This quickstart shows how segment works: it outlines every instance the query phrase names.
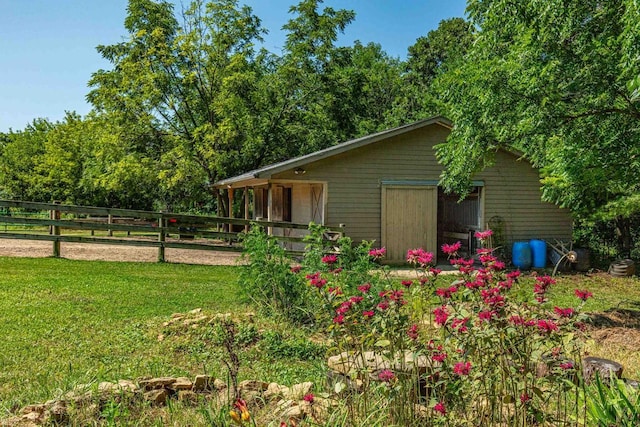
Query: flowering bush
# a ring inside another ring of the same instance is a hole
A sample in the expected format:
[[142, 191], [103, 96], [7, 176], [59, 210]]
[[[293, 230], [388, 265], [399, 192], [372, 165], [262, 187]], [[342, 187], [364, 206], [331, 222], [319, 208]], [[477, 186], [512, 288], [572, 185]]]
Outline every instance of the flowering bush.
[[[414, 418], [416, 404], [428, 409], [422, 412], [426, 424], [513, 424], [560, 423], [577, 416], [576, 398], [571, 399], [568, 393], [579, 393], [574, 381], [579, 372], [581, 346], [577, 338], [583, 318], [579, 309], [592, 294], [586, 290], [576, 290], [577, 307], [547, 307], [547, 293], [556, 282], [549, 276], [538, 276], [526, 299], [516, 297], [522, 290], [519, 271], [506, 271], [504, 262], [495, 257], [491, 248], [481, 247], [473, 260], [458, 257], [459, 244], [443, 245], [442, 249], [458, 273], [444, 286], [440, 270], [434, 267], [435, 255], [420, 248], [408, 250], [406, 260], [415, 269], [415, 279], [395, 279], [385, 270], [371, 270], [385, 255], [384, 248], [374, 249], [367, 243], [362, 247], [351, 250], [361, 260], [344, 262], [341, 254], [326, 256], [315, 255], [314, 270], [304, 273], [308, 287], [314, 290], [324, 309], [320, 311], [336, 342], [336, 349], [358, 355], [373, 349], [386, 361], [383, 369], [377, 372], [375, 379], [383, 384], [393, 421], [400, 424]], [[372, 386], [371, 376], [356, 372], [363, 383], [365, 392]], [[483, 244], [491, 237], [491, 230], [475, 234]], [[407, 353], [420, 362], [420, 366], [407, 364]]]
[[[355, 246], [348, 237], [340, 239], [334, 247], [327, 247], [322, 237], [323, 227], [311, 225], [305, 257], [300, 265], [288, 264], [261, 248], [267, 243], [257, 245], [263, 255], [255, 259], [268, 259], [249, 272], [259, 275], [268, 270], [279, 276], [262, 280], [277, 301], [271, 304], [275, 309], [286, 310], [287, 300], [296, 304], [297, 311], [314, 314], [317, 325], [326, 326], [335, 341], [335, 352], [361, 358], [363, 363], [351, 373], [351, 384], [359, 384], [362, 401], [348, 399], [350, 417], [381, 409], [374, 402], [384, 402], [390, 422], [399, 425], [498, 425], [562, 424], [581, 419], [578, 404], [581, 357], [581, 331], [585, 318], [580, 309], [593, 294], [585, 289], [575, 289], [576, 303], [574, 307], [551, 306], [548, 302], [549, 291], [555, 286], [555, 280], [548, 276], [536, 276], [528, 286], [518, 270], [510, 271], [487, 244], [492, 234], [489, 229], [475, 234], [482, 244], [473, 258], [459, 257], [460, 243], [441, 246], [456, 275], [444, 275], [435, 265], [436, 260], [433, 254], [421, 248], [407, 250], [406, 262], [413, 267], [412, 278], [396, 277], [380, 264], [386, 253], [385, 248], [375, 248], [369, 241]], [[380, 366], [366, 368], [365, 354], [372, 350], [380, 360]]]

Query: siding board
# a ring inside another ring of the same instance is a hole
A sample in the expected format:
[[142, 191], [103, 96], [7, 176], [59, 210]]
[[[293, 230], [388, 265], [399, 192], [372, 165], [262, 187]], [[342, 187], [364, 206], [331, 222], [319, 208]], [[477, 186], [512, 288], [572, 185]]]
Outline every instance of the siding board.
[[[433, 124], [362, 147], [305, 165], [306, 173], [302, 178], [289, 171], [273, 175], [273, 179], [307, 180], [327, 183], [326, 210], [325, 224], [345, 223], [347, 234], [356, 241], [374, 240], [380, 244], [382, 227], [381, 218], [382, 180], [439, 181], [443, 167], [436, 161], [434, 145], [445, 142], [449, 129]], [[538, 172], [528, 163], [507, 152], [496, 152], [495, 165], [476, 175], [473, 180], [483, 181], [481, 224], [485, 224], [493, 217], [498, 216], [504, 219], [507, 242], [510, 246], [514, 241], [535, 238], [570, 240], [572, 221], [568, 211], [540, 201], [540, 184]]]

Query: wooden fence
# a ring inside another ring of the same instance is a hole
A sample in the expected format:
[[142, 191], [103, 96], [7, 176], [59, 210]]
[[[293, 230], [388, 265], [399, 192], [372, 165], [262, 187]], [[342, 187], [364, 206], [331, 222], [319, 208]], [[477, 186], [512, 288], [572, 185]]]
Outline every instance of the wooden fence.
[[[70, 205], [8, 200], [0, 200], [0, 238], [29, 240], [52, 241], [52, 253], [53, 257], [60, 257], [60, 242], [158, 247], [158, 262], [165, 262], [165, 248], [242, 252], [242, 246], [239, 237], [240, 233], [248, 231], [253, 224], [261, 226], [276, 238], [291, 254], [299, 254], [304, 236], [288, 236], [292, 230], [308, 230], [308, 224], [298, 224], [285, 222], [257, 221], [233, 218], [135, 210]], [[326, 236], [327, 240], [333, 240], [343, 234], [343, 227], [329, 227]], [[97, 237], [96, 232], [105, 234]], [[115, 236], [118, 232], [124, 236]]]

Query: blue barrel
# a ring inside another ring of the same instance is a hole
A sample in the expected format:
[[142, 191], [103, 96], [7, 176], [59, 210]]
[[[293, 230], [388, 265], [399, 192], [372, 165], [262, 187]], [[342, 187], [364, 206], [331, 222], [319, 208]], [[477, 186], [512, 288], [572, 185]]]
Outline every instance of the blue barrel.
[[547, 252], [547, 243], [543, 240], [533, 239], [528, 242], [531, 248], [532, 256], [532, 266], [535, 268], [546, 268]]
[[531, 268], [532, 262], [532, 251], [529, 242], [514, 242], [512, 251], [513, 265], [522, 270], [527, 270]]

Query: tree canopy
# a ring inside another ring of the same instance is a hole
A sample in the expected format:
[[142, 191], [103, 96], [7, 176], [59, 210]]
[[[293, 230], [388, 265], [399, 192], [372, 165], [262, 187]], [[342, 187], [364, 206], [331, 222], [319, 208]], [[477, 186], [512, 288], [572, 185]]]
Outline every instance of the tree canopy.
[[446, 73], [437, 82], [439, 96], [455, 126], [447, 144], [438, 147], [440, 158], [447, 168], [443, 181], [449, 189], [466, 190], [471, 174], [492, 163], [492, 154], [499, 148], [515, 150], [543, 171], [543, 195], [545, 199], [569, 208], [577, 215], [610, 218], [640, 211], [640, 160], [640, 113], [635, 80], [640, 72], [638, 57], [638, 11], [636, 3], [622, 0], [546, 1], [473, 0], [468, 3], [468, 14], [477, 30], [475, 42], [460, 65]]

